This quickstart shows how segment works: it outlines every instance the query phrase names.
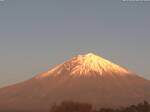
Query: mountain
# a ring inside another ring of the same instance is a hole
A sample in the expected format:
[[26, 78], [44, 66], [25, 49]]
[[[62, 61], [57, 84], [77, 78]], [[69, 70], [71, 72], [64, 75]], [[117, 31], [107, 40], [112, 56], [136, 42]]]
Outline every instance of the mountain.
[[92, 104], [95, 108], [102, 107], [112, 107], [114, 108], [127, 106], [132, 104], [136, 104], [141, 102], [144, 100], [150, 101], [150, 81], [143, 78], [107, 60], [92, 53], [90, 53], [83, 55], [79, 55], [51, 69], [46, 72], [37, 75], [29, 80], [13, 85], [6, 87], [0, 89], [0, 111], [14, 112], [12, 111], [19, 112], [27, 112], [34, 111], [38, 112], [43, 111], [41, 112], [46, 112], [50, 109], [51, 105], [55, 103], [59, 103], [63, 101], [73, 101], [84, 102]]

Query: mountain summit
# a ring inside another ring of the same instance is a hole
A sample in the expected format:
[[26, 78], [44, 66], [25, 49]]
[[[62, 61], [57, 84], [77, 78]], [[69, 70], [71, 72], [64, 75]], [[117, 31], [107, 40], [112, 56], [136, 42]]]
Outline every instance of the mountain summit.
[[83, 55], [79, 55], [74, 57], [71, 59], [67, 61], [62, 64], [59, 65], [54, 68], [51, 69], [47, 72], [37, 77], [38, 78], [42, 78], [50, 76], [57, 76], [62, 75], [62, 71], [63, 73], [64, 71], [69, 73], [69, 75], [74, 76], [87, 76], [96, 75], [100, 76], [105, 75], [126, 75], [130, 73], [129, 71], [115, 64], [114, 64], [107, 60], [103, 58], [92, 53], [90, 53]]
[[107, 60], [92, 53], [88, 53], [88, 54], [76, 56], [69, 60], [47, 71], [36, 76], [29, 80], [13, 85], [6, 87], [0, 89], [0, 112], [10, 112], [14, 111], [21, 112], [49, 112], [50, 107], [55, 103], [59, 103], [63, 101], [73, 101], [84, 102], [92, 104], [96, 108], [107, 107], [116, 108], [128, 106], [132, 104], [136, 104], [141, 102], [144, 100], [150, 101], [150, 81], [143, 78]]

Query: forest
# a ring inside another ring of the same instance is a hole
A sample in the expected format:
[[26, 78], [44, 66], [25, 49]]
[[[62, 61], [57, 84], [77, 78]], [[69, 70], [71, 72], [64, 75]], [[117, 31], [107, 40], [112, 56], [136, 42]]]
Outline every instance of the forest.
[[51, 107], [50, 112], [150, 112], [150, 105], [147, 101], [143, 101], [143, 102], [136, 105], [132, 105], [128, 107], [120, 108], [116, 109], [110, 108], [103, 108], [97, 109], [99, 110], [94, 109], [92, 105], [87, 103], [82, 103], [69, 101], [66, 101], [62, 102], [62, 103], [58, 105], [57, 103], [57, 105], [55, 104]]

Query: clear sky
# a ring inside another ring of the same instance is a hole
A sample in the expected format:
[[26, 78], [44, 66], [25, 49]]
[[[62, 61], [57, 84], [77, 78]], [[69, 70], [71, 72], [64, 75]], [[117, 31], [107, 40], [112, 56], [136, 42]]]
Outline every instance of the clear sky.
[[0, 0], [0, 87], [10, 84], [25, 80], [30, 78], [41, 72], [45, 71], [50, 68], [76, 55], [91, 52], [93, 52], [114, 62], [135, 72], [148, 79], [150, 79], [150, 1], [136, 2], [130, 2], [128, 1], [124, 2], [120, 0]]

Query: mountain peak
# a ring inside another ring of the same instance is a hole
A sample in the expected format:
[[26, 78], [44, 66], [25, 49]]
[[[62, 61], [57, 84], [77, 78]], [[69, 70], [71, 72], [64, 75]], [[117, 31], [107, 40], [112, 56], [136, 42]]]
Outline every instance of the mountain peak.
[[81, 58], [87, 61], [94, 62], [98, 61], [100, 57], [97, 55], [93, 53], [88, 53], [83, 55], [79, 55], [76, 57]]
[[91, 53], [84, 54], [84, 56], [98, 56], [96, 54], [89, 52]]
[[57, 76], [64, 75], [64, 74], [68, 74], [72, 76], [90, 76], [94, 74], [99, 75], [97, 76], [108, 75], [113, 75], [115, 74], [120, 75], [124, 75], [129, 74], [129, 71], [103, 58], [95, 54], [91, 53], [89, 53], [85, 54], [76, 56], [69, 60], [65, 62], [64, 63], [57, 66], [52, 69], [51, 69], [47, 72], [37, 77]]

